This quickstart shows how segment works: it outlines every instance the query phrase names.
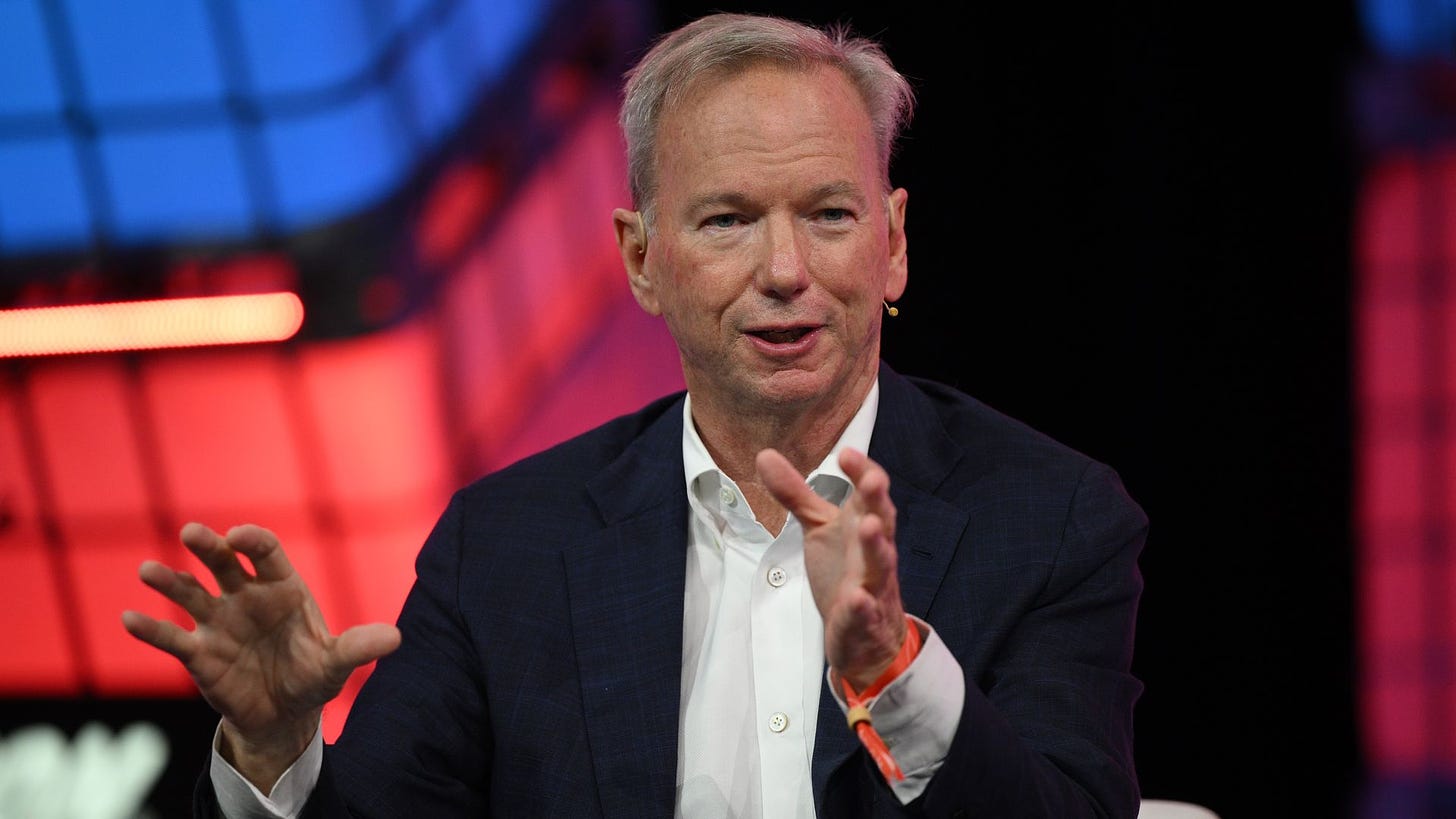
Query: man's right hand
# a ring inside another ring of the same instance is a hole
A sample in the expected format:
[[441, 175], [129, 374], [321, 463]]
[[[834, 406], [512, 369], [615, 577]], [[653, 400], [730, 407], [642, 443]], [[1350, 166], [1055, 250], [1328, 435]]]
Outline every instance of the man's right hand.
[[[353, 670], [395, 650], [402, 637], [394, 626], [379, 623], [354, 627], [336, 636], [329, 633], [313, 596], [292, 567], [273, 532], [253, 525], [236, 526], [224, 537], [199, 523], [190, 523], [181, 530], [181, 541], [213, 574], [221, 595], [213, 596], [194, 576], [148, 560], [138, 571], [143, 582], [183, 608], [195, 620], [195, 631], [133, 611], [122, 612], [123, 625], [134, 637], [181, 660], [207, 702], [223, 716], [221, 754], [265, 795], [307, 746], [316, 731], [323, 705], [337, 695]], [[247, 555], [255, 572], [249, 575], [236, 555]]]

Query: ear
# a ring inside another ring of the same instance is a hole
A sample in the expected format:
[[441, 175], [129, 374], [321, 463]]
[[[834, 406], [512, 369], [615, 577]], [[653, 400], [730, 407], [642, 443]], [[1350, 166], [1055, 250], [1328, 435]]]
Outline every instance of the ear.
[[640, 211], [618, 208], [613, 211], [614, 230], [619, 250], [633, 295], [644, 311], [654, 316], [662, 314], [647, 271], [647, 256], [648, 238], [644, 221]]
[[888, 259], [888, 272], [883, 297], [886, 301], [893, 302], [899, 299], [903, 294], [907, 285], [908, 271], [907, 239], [905, 231], [905, 222], [908, 200], [908, 192], [902, 188], [898, 188], [889, 195], [886, 200], [888, 229], [889, 233], [887, 249]]

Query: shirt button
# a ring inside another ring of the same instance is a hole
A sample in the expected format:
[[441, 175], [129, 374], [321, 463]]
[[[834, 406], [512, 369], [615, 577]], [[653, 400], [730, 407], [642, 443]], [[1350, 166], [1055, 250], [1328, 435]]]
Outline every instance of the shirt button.
[[770, 585], [776, 588], [781, 587], [785, 584], [788, 578], [787, 572], [780, 567], [774, 566], [767, 571], [767, 579]]
[[771, 731], [775, 733], [782, 733], [788, 727], [789, 719], [785, 713], [781, 712], [776, 712], [770, 716], [768, 724]]
[[731, 508], [736, 507], [737, 503], [737, 495], [733, 490], [727, 487], [720, 488], [720, 498], [723, 504]]

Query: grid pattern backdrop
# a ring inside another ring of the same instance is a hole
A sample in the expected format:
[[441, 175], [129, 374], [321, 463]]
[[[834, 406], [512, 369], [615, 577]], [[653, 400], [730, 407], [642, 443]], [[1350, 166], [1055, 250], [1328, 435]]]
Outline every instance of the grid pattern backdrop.
[[1456, 110], [1449, 92], [1456, 27], [1456, 3], [1415, 0], [1363, 0], [1359, 5], [1370, 51], [1353, 84], [1351, 97], [1365, 164], [1354, 217], [1352, 313], [1354, 348], [1355, 469], [1354, 506], [1360, 690], [1360, 728], [1371, 781], [1363, 815], [1430, 817], [1456, 814]]
[[1372, 770], [1386, 777], [1417, 779], [1430, 774], [1456, 779], [1456, 601], [1456, 400], [1456, 200], [1456, 150], [1393, 154], [1375, 165], [1367, 175], [1360, 216], [1356, 308], [1358, 415], [1356, 528], [1360, 542], [1361, 627], [1364, 733]]
[[[412, 559], [453, 487], [682, 386], [675, 350], [661, 325], [642, 314], [628, 295], [610, 226], [566, 230], [629, 201], [615, 112], [618, 65], [599, 60], [642, 35], [629, 5], [454, 1], [136, 3], [119, 19], [110, 3], [0, 0], [0, 271], [0, 290], [32, 302], [73, 305], [147, 278], [160, 296], [298, 290], [308, 314], [304, 334], [287, 344], [0, 360], [0, 614], [20, 635], [0, 660], [0, 697], [152, 697], [196, 694], [176, 662], [124, 636], [117, 618], [128, 607], [186, 622], [185, 614], [139, 585], [137, 565], [154, 558], [207, 574], [176, 542], [180, 524], [193, 518], [221, 528], [252, 519], [278, 531], [332, 625], [393, 620], [413, 577]], [[325, 733], [337, 733], [362, 675], [326, 713]], [[549, 17], [557, 26], [549, 39], [536, 31]]]
[[138, 0], [119, 5], [95, 0], [6, 0], [0, 3], [0, 256], [97, 246], [240, 239], [292, 231], [344, 216], [395, 191], [421, 157], [440, 147], [480, 93], [502, 78], [540, 30], [554, 4], [537, 0], [268, 0], [185, 2]]

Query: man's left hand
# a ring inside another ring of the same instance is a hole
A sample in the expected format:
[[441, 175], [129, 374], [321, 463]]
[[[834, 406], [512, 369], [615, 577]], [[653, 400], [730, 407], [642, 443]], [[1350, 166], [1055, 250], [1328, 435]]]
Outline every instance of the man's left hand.
[[832, 668], [858, 691], [869, 687], [892, 663], [906, 637], [907, 626], [898, 585], [895, 534], [896, 510], [889, 496], [888, 473], [862, 453], [846, 448], [839, 455], [839, 464], [853, 484], [853, 493], [841, 508], [816, 495], [791, 463], [778, 451], [766, 448], [757, 455], [756, 464], [760, 478], [776, 500], [798, 519], [803, 528], [806, 569], [812, 593], [825, 625], [825, 654]]

